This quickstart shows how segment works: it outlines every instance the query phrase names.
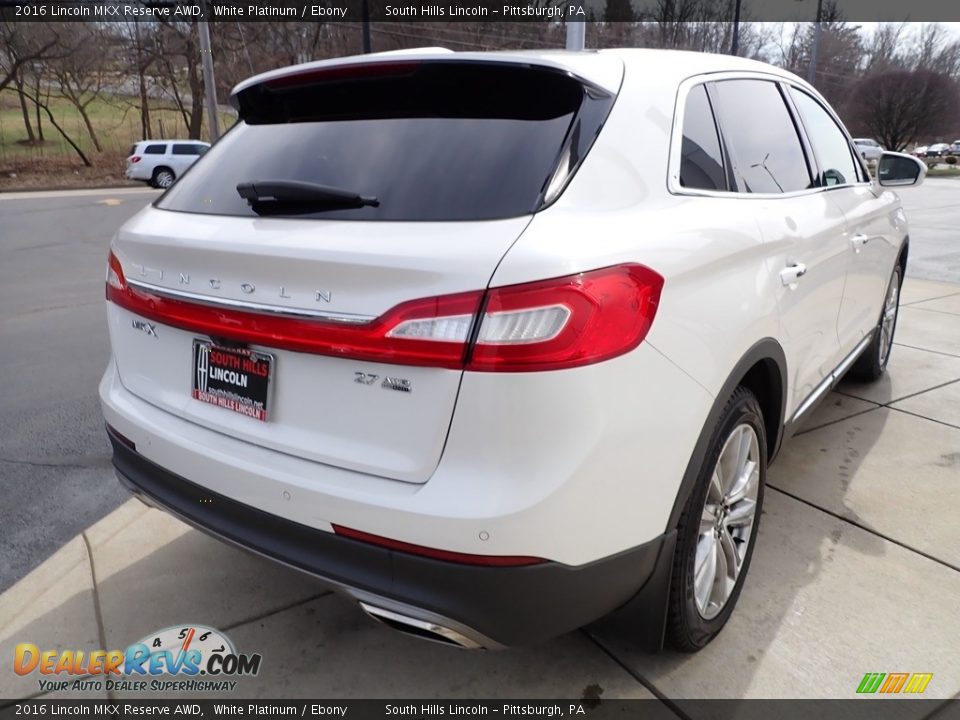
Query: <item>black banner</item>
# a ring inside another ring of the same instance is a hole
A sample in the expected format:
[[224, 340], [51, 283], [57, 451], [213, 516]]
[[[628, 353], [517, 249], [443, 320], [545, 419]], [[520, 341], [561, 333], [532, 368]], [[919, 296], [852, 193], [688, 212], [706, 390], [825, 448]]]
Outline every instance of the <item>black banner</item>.
[[289, 717], [355, 720], [447, 720], [454, 718], [473, 720], [478, 717], [535, 720], [542, 718], [560, 718], [592, 720], [618, 719], [673, 720], [680, 718], [723, 720], [954, 720], [960, 717], [960, 700], [863, 698], [854, 700], [526, 700], [182, 700], [125, 700], [103, 701], [58, 699], [54, 700], [39, 699], [18, 701], [0, 700], [0, 720], [18, 717], [203, 717]]
[[[571, 21], [603, 21], [607, 8], [607, 0], [446, 0], [404, 1], [400, 0], [326, 0], [0, 0], [0, 18], [17, 22], [109, 22], [201, 20], [239, 22], [282, 21], [320, 22], [358, 22], [364, 19], [365, 3], [372, 22], [412, 21], [423, 22], [451, 21], [560, 23]], [[875, 22], [960, 21], [960, 2], [953, 0], [835, 0], [830, 7], [848, 22]], [[814, 21], [818, 0], [741, 0], [742, 21], [776, 21], [795, 22]], [[676, 22], [684, 19], [676, 4], [662, 0], [631, 0], [632, 15], [639, 22]], [[728, 3], [697, 3], [697, 21], [731, 22], [733, 17], [733, 0]]]

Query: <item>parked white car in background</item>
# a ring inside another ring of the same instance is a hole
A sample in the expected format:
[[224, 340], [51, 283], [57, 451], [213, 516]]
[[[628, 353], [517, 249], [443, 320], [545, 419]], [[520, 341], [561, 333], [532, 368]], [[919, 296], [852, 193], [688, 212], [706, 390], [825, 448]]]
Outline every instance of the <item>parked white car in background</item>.
[[201, 156], [210, 148], [210, 143], [194, 140], [152, 140], [139, 142], [131, 147], [126, 166], [125, 176], [130, 179], [146, 182], [153, 187], [167, 189]]
[[874, 162], [878, 161], [880, 157], [885, 150], [885, 148], [874, 140], [869, 138], [857, 138], [853, 141], [856, 148], [860, 153], [864, 160], [870, 162]]
[[346, 58], [286, 68], [245, 80], [232, 93], [240, 121], [193, 170], [121, 228], [111, 243], [106, 292], [112, 355], [99, 390], [119, 478], [137, 495], [216, 536], [320, 577], [380, 620], [406, 632], [468, 647], [497, 647], [542, 641], [614, 612], [636, 641], [693, 651], [706, 645], [726, 624], [741, 591], [757, 536], [767, 469], [783, 442], [848, 370], [870, 380], [882, 375], [890, 357], [908, 248], [907, 222], [892, 187], [918, 184], [927, 168], [912, 156], [884, 153], [873, 182], [845, 129], [817, 91], [792, 74], [765, 64], [725, 55], [623, 49], [580, 53], [422, 53]]

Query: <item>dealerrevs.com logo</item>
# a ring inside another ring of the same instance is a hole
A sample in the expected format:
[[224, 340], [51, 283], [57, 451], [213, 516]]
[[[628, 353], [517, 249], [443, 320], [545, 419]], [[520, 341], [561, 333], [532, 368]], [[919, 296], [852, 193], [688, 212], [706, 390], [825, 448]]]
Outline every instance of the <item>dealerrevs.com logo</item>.
[[100, 690], [173, 692], [234, 691], [238, 685], [237, 677], [258, 675], [261, 665], [262, 655], [238, 653], [232, 642], [224, 633], [207, 626], [193, 624], [165, 628], [149, 635], [123, 650], [42, 650], [34, 643], [19, 643], [14, 650], [14, 673], [23, 676], [37, 674], [40, 691]]

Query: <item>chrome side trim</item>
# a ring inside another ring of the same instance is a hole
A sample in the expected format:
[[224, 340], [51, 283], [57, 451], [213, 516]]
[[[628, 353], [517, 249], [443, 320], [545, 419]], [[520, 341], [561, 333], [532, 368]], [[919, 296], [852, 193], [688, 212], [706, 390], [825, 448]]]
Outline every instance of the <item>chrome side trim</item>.
[[792, 422], [796, 422], [799, 418], [813, 406], [818, 399], [828, 391], [832, 386], [834, 376], [831, 374], [826, 376], [823, 380], [803, 402], [798, 408], [792, 418]]
[[825, 377], [821, 382], [801, 404], [790, 419], [793, 424], [815, 404], [818, 399], [836, 384], [869, 344], [873, 337], [873, 331], [870, 331], [832, 372]]
[[128, 284], [141, 290], [164, 297], [184, 300], [213, 307], [226, 307], [235, 308], [255, 313], [304, 319], [309, 319], [346, 324], [365, 324], [375, 319], [375, 316], [353, 314], [285, 307], [217, 297], [179, 290], [175, 290], [136, 280], [127, 279]]
[[455, 630], [427, 621], [422, 620], [372, 605], [362, 601], [358, 603], [364, 611], [373, 618], [381, 621], [385, 620], [411, 627], [437, 637], [435, 641], [447, 644], [451, 643], [467, 649], [481, 649], [481, 645]]

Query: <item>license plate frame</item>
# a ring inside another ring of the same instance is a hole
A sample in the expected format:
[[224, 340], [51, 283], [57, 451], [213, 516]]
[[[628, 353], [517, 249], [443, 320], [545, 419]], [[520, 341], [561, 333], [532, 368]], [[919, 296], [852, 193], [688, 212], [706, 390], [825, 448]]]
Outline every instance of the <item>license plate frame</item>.
[[191, 397], [201, 402], [213, 405], [260, 422], [269, 422], [272, 407], [272, 396], [276, 359], [273, 354], [240, 347], [231, 347], [195, 337], [192, 346], [192, 365]]

